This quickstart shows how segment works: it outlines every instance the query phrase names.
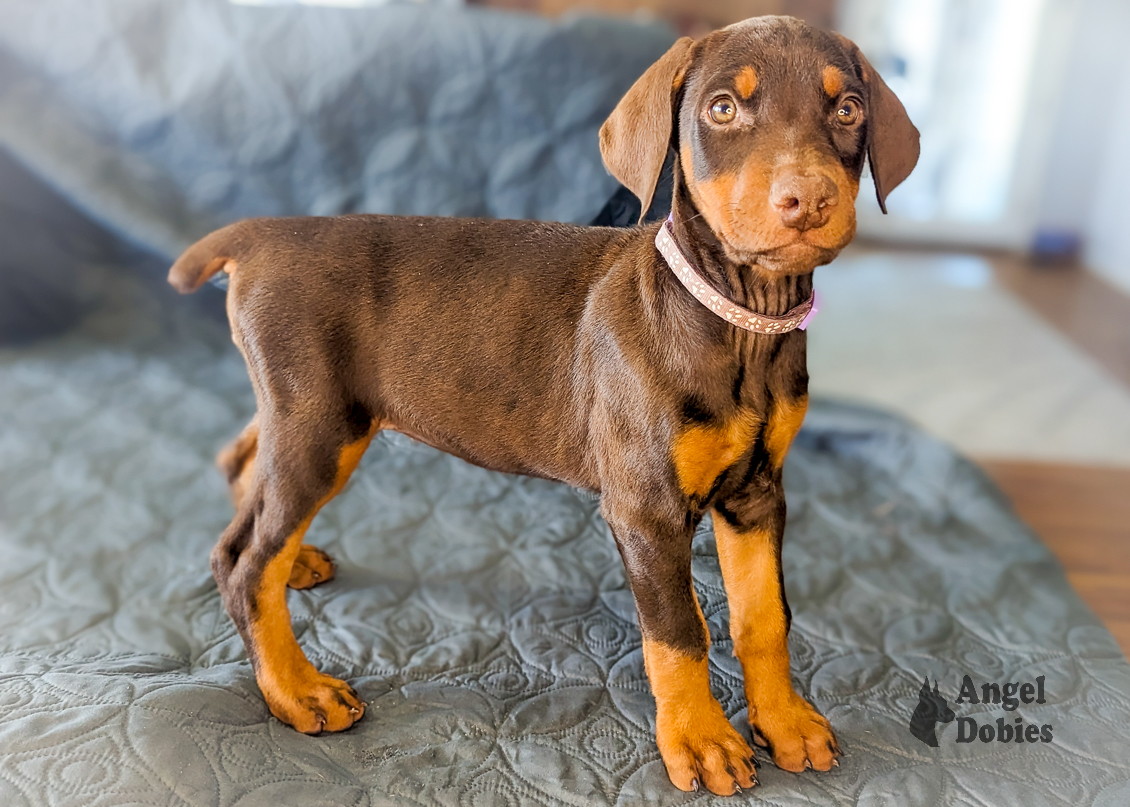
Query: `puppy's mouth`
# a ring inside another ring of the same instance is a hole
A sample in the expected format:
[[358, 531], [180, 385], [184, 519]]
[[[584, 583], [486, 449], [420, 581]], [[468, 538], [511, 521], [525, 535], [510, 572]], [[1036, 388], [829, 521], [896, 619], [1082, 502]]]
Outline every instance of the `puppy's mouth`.
[[[728, 258], [740, 264], [755, 266], [776, 274], [804, 274], [832, 261], [854, 237], [856, 229], [856, 219], [853, 208], [845, 208], [834, 213], [823, 225], [804, 229], [795, 229], [777, 224], [768, 213], [756, 216], [730, 215], [723, 217], [715, 231]], [[738, 210], [758, 209], [752, 205], [743, 205]]]
[[821, 239], [817, 237], [808, 237], [802, 234], [789, 243], [764, 251], [762, 257], [776, 263], [787, 264], [791, 262], [799, 264], [806, 264], [814, 260], [823, 261], [813, 265], [821, 265], [833, 259], [846, 245], [847, 241], [831, 244], [824, 243], [825, 239]]
[[731, 258], [742, 264], [755, 265], [771, 272], [785, 274], [803, 274], [811, 271], [817, 267], [828, 264], [838, 255], [851, 239], [846, 237], [842, 242], [830, 245], [823, 243], [818, 230], [810, 233], [798, 233], [790, 240], [771, 246], [752, 249], [744, 248], [734, 248], [728, 244], [724, 245]]

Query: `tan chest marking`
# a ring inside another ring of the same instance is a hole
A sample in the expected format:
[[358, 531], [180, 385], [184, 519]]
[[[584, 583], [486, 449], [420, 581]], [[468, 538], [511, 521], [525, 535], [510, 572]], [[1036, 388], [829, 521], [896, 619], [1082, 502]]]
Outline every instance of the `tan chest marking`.
[[704, 496], [709, 493], [718, 477], [750, 449], [757, 436], [761, 421], [754, 412], [747, 410], [718, 426], [692, 426], [681, 433], [676, 439], [674, 447], [674, 461], [681, 489], [688, 496]]
[[766, 428], [765, 446], [773, 467], [781, 467], [792, 442], [800, 428], [807, 410], [808, 399], [806, 395], [794, 400], [778, 399], [775, 403]]

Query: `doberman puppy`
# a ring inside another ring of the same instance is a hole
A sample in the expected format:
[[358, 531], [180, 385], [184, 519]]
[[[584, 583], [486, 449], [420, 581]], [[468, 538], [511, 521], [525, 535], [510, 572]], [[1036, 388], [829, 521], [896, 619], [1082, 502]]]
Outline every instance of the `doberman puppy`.
[[[665, 232], [699, 280], [678, 276], [656, 246], [661, 224], [619, 229], [530, 222], [372, 216], [246, 220], [217, 231], [190, 248], [170, 270], [170, 283], [187, 293], [221, 270], [229, 273], [228, 311], [235, 342], [247, 360], [259, 414], [221, 457], [238, 511], [211, 555], [213, 572], [272, 714], [302, 732], [341, 731], [361, 718], [366, 706], [348, 685], [313, 668], [294, 639], [285, 588], [305, 588], [334, 576], [330, 558], [302, 540], [317, 511], [342, 489], [377, 430], [391, 428], [487, 468], [546, 477], [598, 492], [636, 600], [646, 669], [655, 699], [657, 743], [671, 780], [680, 789], [730, 794], [756, 783], [753, 753], [710, 692], [707, 659], [709, 635], [691, 580], [691, 542], [697, 523], [710, 512], [729, 603], [734, 651], [742, 665], [754, 737], [771, 748], [775, 764], [788, 771], [829, 770], [839, 753], [832, 728], [791, 685], [781, 555], [785, 510], [781, 467], [807, 406], [806, 338], [790, 314], [808, 305], [814, 267], [830, 262], [855, 234], [854, 205], [864, 161], [869, 159], [880, 203], [918, 160], [918, 134], [898, 100], [852, 43], [789, 18], [750, 19], [695, 41], [683, 37], [632, 86], [600, 131], [605, 165], [647, 208], [670, 147], [676, 151], [673, 211]], [[715, 304], [747, 312], [741, 325]]]

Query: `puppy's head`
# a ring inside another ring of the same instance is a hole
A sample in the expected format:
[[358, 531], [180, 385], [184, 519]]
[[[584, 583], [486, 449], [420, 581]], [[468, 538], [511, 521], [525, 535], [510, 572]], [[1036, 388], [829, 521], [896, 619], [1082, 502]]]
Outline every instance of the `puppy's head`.
[[693, 203], [732, 261], [787, 273], [803, 273], [831, 260], [855, 235], [855, 201], [864, 160], [869, 160], [879, 202], [885, 213], [886, 195], [907, 177], [919, 158], [919, 138], [902, 105], [851, 41], [814, 29], [790, 17], [760, 17], [736, 24], [699, 40], [681, 39], [633, 85], [601, 129], [601, 152], [609, 171], [638, 196], [646, 212], [669, 148], [677, 149], [680, 177]]

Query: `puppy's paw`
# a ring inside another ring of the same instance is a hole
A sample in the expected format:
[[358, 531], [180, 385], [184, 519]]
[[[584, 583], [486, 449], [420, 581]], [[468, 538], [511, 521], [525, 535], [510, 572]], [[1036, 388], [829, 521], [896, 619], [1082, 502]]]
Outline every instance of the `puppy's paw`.
[[823, 772], [836, 765], [840, 750], [830, 723], [808, 701], [791, 691], [781, 703], [761, 704], [751, 710], [751, 720], [758, 743], [769, 746], [775, 764], [781, 769], [799, 773], [810, 767]]
[[686, 710], [674, 715], [657, 714], [657, 743], [670, 779], [675, 786], [684, 791], [696, 791], [703, 787], [716, 795], [732, 795], [757, 784], [756, 772], [753, 752], [742, 736], [730, 724], [719, 706], [715, 704], [713, 709]]
[[303, 544], [296, 559], [288, 581], [288, 586], [293, 589], [308, 589], [333, 579], [335, 572], [335, 566], [328, 554], [313, 545]]
[[304, 734], [318, 734], [324, 731], [342, 731], [349, 728], [364, 715], [366, 705], [349, 685], [343, 681], [313, 671], [311, 675], [296, 685], [293, 691], [282, 691], [278, 688], [263, 690], [271, 713], [280, 720]]

